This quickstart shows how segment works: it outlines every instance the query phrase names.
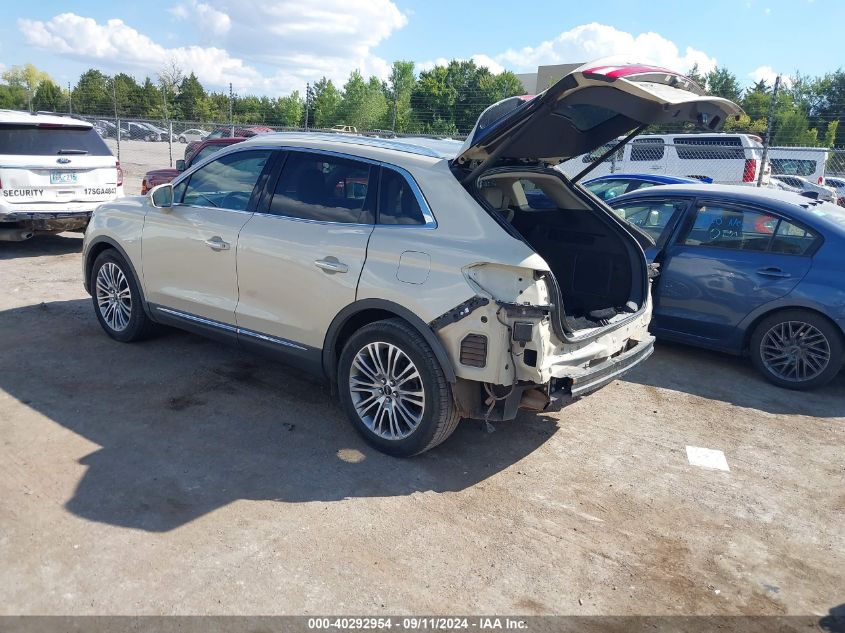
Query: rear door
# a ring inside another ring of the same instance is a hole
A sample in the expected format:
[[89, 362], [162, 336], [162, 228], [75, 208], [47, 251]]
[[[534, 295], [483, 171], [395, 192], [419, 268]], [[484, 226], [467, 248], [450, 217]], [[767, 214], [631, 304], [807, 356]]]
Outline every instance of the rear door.
[[702, 199], [692, 205], [675, 239], [669, 242], [662, 253], [661, 272], [657, 281], [653, 328], [656, 332], [738, 352], [742, 341], [742, 333], [738, 328], [739, 323], [755, 309], [788, 294], [807, 273], [811, 265], [811, 256], [818, 242], [816, 234], [795, 222], [765, 209], [722, 201]]
[[47, 210], [61, 211], [64, 204], [109, 201], [118, 195], [118, 175], [115, 158], [92, 126], [84, 125], [30, 124], [26, 125], [0, 123], [0, 182], [2, 186], [2, 202], [13, 208]]
[[238, 280], [240, 298], [237, 308], [237, 323], [243, 343], [268, 344], [312, 358], [315, 351], [322, 348], [326, 332], [332, 320], [343, 307], [355, 301], [357, 285], [366, 257], [368, 241], [373, 230], [374, 210], [378, 165], [362, 160], [326, 152], [291, 150], [286, 153], [280, 174], [270, 183], [260, 208], [241, 231], [237, 254]]

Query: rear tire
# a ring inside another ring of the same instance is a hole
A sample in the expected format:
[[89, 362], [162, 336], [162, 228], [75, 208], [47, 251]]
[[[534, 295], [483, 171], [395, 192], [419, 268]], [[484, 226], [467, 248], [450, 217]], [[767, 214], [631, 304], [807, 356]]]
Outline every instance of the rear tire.
[[153, 330], [153, 323], [145, 313], [141, 291], [129, 265], [117, 251], [109, 249], [97, 256], [92, 269], [90, 285], [95, 313], [104, 331], [113, 339], [123, 342], [132, 342], [144, 339]]
[[454, 431], [460, 419], [452, 394], [451, 387], [431, 348], [415, 329], [400, 319], [392, 319], [372, 323], [355, 332], [346, 343], [340, 357], [337, 374], [341, 406], [355, 428], [369, 444], [389, 455], [404, 457], [422, 453], [445, 441]]
[[756, 326], [750, 341], [750, 353], [753, 364], [766, 379], [780, 387], [796, 390], [806, 390], [818, 388], [830, 382], [839, 372], [843, 365], [843, 338], [836, 326], [823, 316], [807, 310], [793, 309], [775, 313], [765, 318]]

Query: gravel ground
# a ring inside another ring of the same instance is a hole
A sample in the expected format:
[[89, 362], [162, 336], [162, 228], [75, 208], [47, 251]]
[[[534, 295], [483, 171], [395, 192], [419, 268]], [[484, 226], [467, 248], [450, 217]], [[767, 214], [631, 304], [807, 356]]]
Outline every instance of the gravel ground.
[[[477, 422], [463, 422], [448, 443], [414, 460], [391, 459], [368, 448], [352, 430], [324, 387], [283, 366], [186, 333], [166, 331], [144, 344], [122, 345], [103, 335], [81, 284], [80, 236], [65, 234], [0, 247], [0, 614], [375, 614], [430, 613], [595, 614], [796, 614], [824, 616], [845, 601], [845, 374], [817, 393], [801, 394], [770, 387], [741, 359], [660, 343], [654, 356], [636, 371], [555, 414], [525, 414], [487, 434]], [[168, 145], [127, 141], [120, 147], [129, 190], [147, 167], [167, 165]], [[723, 450], [731, 472], [699, 468], [688, 463], [687, 445]]]

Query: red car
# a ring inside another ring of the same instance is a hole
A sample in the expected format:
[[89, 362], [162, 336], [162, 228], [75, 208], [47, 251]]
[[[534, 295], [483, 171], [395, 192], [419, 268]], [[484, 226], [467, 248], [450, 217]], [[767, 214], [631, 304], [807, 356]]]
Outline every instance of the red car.
[[[250, 126], [235, 126], [233, 135], [231, 126], [221, 126], [214, 129], [204, 140], [208, 140], [237, 137], [242, 138], [248, 138], [258, 134], [271, 133], [277, 131], [272, 128], [260, 125], [254, 125]], [[184, 156], [186, 160], [196, 149], [202, 141], [193, 141], [186, 146]]]
[[141, 195], [144, 195], [154, 187], [158, 185], [170, 182], [182, 172], [189, 168], [192, 164], [197, 162], [224, 147], [246, 140], [244, 137], [208, 139], [190, 144], [195, 145], [193, 153], [187, 154], [185, 160], [178, 160], [176, 168], [165, 168], [153, 170], [146, 173], [141, 183]]

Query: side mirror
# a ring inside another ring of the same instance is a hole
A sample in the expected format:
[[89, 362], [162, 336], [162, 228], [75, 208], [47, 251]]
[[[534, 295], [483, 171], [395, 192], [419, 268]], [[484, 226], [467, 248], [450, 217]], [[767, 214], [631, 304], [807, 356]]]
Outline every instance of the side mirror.
[[173, 186], [169, 183], [155, 186], [149, 193], [150, 200], [153, 207], [161, 209], [170, 209], [173, 205]]
[[186, 167], [185, 160], [183, 159], [178, 159], [176, 162], [176, 168], [179, 172], [183, 172], [184, 171]]

